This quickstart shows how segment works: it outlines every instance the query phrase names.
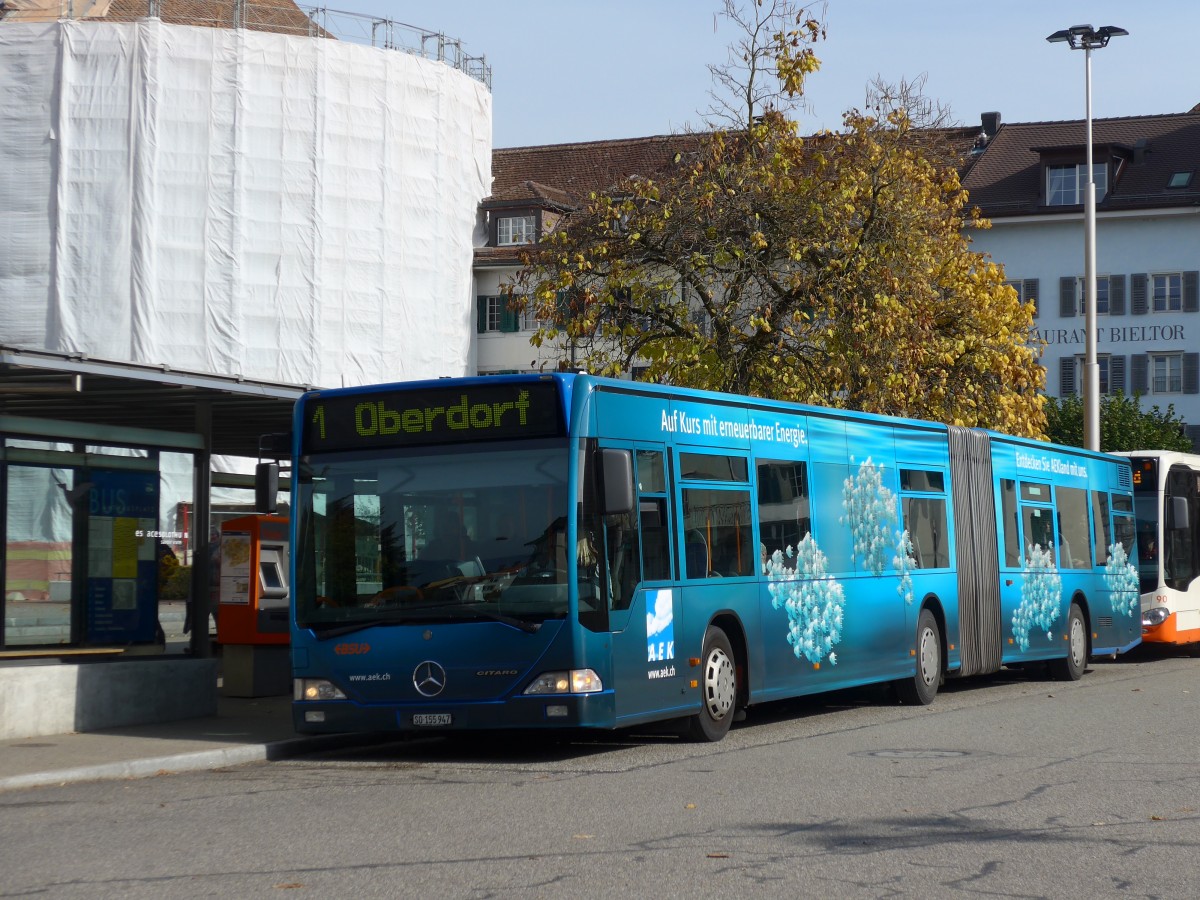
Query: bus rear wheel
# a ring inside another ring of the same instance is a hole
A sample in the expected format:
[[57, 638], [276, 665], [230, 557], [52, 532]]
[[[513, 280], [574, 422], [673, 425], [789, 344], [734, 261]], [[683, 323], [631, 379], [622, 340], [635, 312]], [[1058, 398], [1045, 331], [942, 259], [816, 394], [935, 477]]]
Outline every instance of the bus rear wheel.
[[1080, 606], [1073, 602], [1070, 607], [1067, 625], [1068, 654], [1063, 658], [1050, 661], [1048, 665], [1051, 676], [1063, 681], [1075, 681], [1081, 678], [1086, 666], [1088, 651], [1088, 640], [1085, 622]]
[[918, 618], [915, 667], [913, 676], [899, 681], [895, 684], [899, 698], [905, 705], [930, 705], [934, 699], [940, 684], [942, 673], [942, 649], [940, 632], [936, 618], [928, 608], [922, 610]]
[[686, 720], [685, 736], [696, 742], [716, 742], [721, 740], [729, 730], [735, 715], [738, 692], [736, 663], [730, 641], [722, 628], [711, 626], [705, 636], [702, 654], [702, 670], [700, 684], [702, 695], [702, 704], [700, 712]]

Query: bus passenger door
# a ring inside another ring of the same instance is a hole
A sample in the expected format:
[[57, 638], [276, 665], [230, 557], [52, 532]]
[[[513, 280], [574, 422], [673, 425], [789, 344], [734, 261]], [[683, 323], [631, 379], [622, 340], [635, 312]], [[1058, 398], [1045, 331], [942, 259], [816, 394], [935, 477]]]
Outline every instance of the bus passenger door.
[[1002, 531], [1004, 547], [1001, 587], [1001, 616], [1003, 659], [1007, 662], [1024, 657], [1041, 658], [1061, 653], [1055, 625], [1061, 628], [1064, 617], [1062, 607], [1062, 585], [1058, 562], [1065, 545], [1059, 533], [1049, 484], [1022, 479], [1018, 481], [1002, 478], [1000, 482]]
[[618, 725], [652, 717], [655, 712], [680, 707], [685, 697], [686, 668], [678, 663], [674, 639], [679, 625], [680, 591], [671, 584], [673, 573], [665, 451], [662, 446], [624, 445], [633, 454], [636, 507], [632, 514], [607, 517], [604, 524], [609, 586], [609, 618], [612, 635], [612, 676]]

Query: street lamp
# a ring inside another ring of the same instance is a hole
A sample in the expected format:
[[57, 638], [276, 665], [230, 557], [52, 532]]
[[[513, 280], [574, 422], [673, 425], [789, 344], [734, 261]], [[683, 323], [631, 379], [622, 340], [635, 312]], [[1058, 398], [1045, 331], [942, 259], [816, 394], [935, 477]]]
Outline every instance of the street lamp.
[[1050, 43], [1066, 42], [1071, 49], [1085, 49], [1086, 145], [1087, 184], [1084, 199], [1085, 239], [1085, 316], [1086, 350], [1084, 377], [1085, 409], [1084, 422], [1084, 447], [1097, 452], [1100, 448], [1099, 370], [1097, 354], [1095, 239], [1095, 186], [1093, 168], [1091, 93], [1091, 51], [1107, 46], [1112, 37], [1128, 35], [1126, 30], [1113, 26], [1104, 26], [1096, 30], [1090, 25], [1077, 25], [1065, 30], [1058, 31], [1045, 38]]

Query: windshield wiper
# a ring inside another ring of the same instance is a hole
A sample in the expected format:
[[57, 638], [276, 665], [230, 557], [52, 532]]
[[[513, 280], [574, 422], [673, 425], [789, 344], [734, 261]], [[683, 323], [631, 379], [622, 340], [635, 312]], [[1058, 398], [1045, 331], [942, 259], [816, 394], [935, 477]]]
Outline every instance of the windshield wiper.
[[311, 626], [318, 640], [325, 640], [378, 626], [395, 624], [399, 624], [401, 620], [394, 618], [388, 619], [374, 619], [351, 623], [322, 630], [316, 626]]
[[483, 610], [472, 608], [473, 612], [480, 617], [493, 621], [512, 626], [530, 634], [537, 633], [542, 626], [542, 622], [532, 622], [490, 610]]

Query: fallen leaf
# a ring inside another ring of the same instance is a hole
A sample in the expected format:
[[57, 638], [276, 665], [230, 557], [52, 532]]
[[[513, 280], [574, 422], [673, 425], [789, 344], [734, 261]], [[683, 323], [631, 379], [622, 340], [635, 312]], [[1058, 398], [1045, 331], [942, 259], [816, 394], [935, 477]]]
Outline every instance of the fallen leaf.
[[685, 805], [685, 809], [695, 809], [696, 805], [693, 803], [688, 803]]
[[706, 858], [729, 858], [729, 854], [725, 853], [708, 853]]
[[295, 882], [291, 882], [287, 883], [280, 883], [273, 885], [274, 888], [283, 890], [294, 889], [298, 889], [304, 887], [303, 883]]

